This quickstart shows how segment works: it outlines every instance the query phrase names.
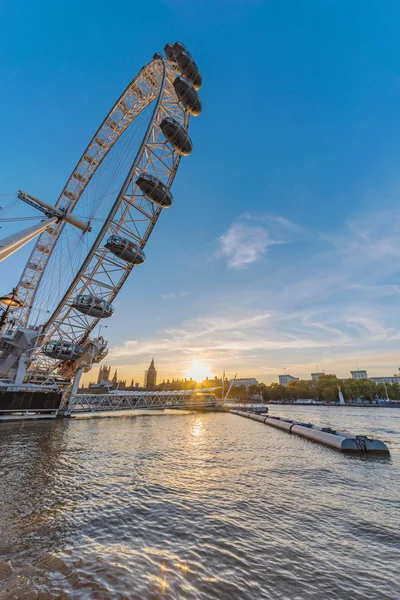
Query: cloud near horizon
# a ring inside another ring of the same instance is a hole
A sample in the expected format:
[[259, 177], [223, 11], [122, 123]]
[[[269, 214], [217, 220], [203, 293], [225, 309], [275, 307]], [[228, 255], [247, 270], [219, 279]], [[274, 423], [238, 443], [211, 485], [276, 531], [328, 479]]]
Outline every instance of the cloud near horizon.
[[[290, 222], [281, 223], [277, 218], [241, 215], [219, 239], [229, 268], [237, 271], [224, 292], [215, 297], [208, 292], [204, 313], [178, 321], [177, 326], [155, 330], [145, 338], [126, 340], [123, 344], [111, 349], [109, 357], [114, 364], [145, 364], [149, 355], [155, 354], [161, 374], [186, 373], [193, 358], [205, 361], [214, 375], [226, 368], [243, 375], [252, 374], [266, 381], [275, 380], [284, 367], [303, 377], [318, 368], [344, 376], [358, 364], [364, 368], [372, 368], [372, 374], [391, 374], [397, 369], [400, 334], [395, 325], [398, 313], [400, 240], [400, 211], [396, 210], [355, 218], [334, 235], [313, 235]], [[268, 248], [279, 239], [279, 243], [292, 241], [293, 253], [266, 277], [260, 269], [256, 270], [253, 285], [242, 283], [241, 269], [254, 262], [263, 261]], [[317, 250], [307, 251], [301, 241], [317, 237]]]

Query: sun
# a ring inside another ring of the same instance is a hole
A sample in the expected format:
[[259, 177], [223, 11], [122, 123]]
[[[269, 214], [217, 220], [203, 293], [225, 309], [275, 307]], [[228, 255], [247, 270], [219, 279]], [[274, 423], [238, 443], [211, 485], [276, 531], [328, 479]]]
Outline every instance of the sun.
[[192, 365], [188, 370], [185, 376], [187, 378], [191, 378], [194, 380], [200, 382], [207, 378], [205, 377], [210, 377], [210, 372], [209, 368], [207, 364], [197, 360], [193, 360]]

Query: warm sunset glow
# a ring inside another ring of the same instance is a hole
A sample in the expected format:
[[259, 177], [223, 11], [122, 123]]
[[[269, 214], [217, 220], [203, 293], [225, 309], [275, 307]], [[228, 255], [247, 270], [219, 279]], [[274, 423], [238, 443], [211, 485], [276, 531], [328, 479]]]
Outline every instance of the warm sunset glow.
[[184, 377], [191, 378], [197, 381], [203, 381], [207, 377], [211, 377], [209, 368], [206, 364], [201, 362], [197, 360], [193, 360], [192, 366], [188, 370]]

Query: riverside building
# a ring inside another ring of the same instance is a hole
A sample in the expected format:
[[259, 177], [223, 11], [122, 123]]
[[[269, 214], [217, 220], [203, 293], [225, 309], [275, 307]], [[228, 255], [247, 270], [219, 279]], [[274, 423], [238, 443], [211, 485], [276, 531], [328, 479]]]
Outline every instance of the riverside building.
[[232, 388], [236, 387], [240, 387], [243, 386], [247, 388], [253, 385], [259, 385], [258, 379], [254, 378], [240, 378], [238, 379], [234, 379], [229, 381], [229, 384], [232, 385]]
[[299, 378], [293, 376], [289, 374], [283, 374], [285, 375], [280, 375], [278, 376], [279, 380], [279, 384], [284, 386], [287, 387], [289, 383], [299, 381]]
[[318, 381], [323, 374], [324, 376], [324, 373], [322, 372], [318, 372], [316, 373], [311, 373], [311, 377], [313, 381]]
[[363, 379], [368, 379], [367, 371], [365, 370], [356, 370], [354, 371], [350, 371], [352, 379], [358, 379], [356, 380]]

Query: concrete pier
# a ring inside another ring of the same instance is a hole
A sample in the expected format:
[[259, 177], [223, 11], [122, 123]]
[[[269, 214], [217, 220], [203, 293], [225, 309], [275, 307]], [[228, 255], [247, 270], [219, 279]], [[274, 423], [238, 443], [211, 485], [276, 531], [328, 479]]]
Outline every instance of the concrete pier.
[[321, 428], [309, 423], [304, 423], [272, 416], [255, 414], [250, 412], [238, 411], [230, 410], [231, 413], [263, 423], [270, 426], [299, 436], [335, 449], [339, 451], [349, 453], [372, 454], [379, 454], [390, 455], [389, 449], [384, 442], [366, 436], [349, 434], [329, 428]]

